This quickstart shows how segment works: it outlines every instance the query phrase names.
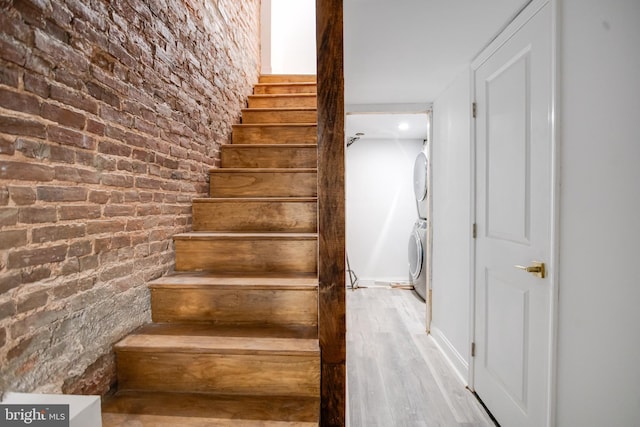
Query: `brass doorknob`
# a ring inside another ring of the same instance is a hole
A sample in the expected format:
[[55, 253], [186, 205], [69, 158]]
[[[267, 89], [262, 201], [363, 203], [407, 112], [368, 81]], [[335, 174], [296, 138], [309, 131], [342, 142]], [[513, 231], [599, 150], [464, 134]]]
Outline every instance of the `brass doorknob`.
[[534, 261], [532, 266], [528, 266], [516, 265], [514, 267], [525, 271], [533, 274], [541, 278], [545, 278], [545, 264], [542, 262]]

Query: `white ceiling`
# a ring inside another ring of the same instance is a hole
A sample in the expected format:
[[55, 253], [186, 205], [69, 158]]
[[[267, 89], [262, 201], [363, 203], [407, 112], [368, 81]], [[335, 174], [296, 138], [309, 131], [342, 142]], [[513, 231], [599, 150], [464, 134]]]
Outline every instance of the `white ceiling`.
[[345, 104], [427, 104], [433, 102], [437, 97], [470, 62], [477, 53], [527, 4], [528, 0], [344, 0], [345, 95]]
[[[346, 119], [345, 131], [346, 136], [351, 137], [358, 136], [362, 139], [385, 139], [389, 140], [408, 139], [427, 139], [429, 131], [429, 121], [426, 113], [405, 114], [401, 113], [387, 114], [378, 114], [366, 113], [364, 114], [347, 114]], [[364, 135], [356, 135], [361, 132]]]

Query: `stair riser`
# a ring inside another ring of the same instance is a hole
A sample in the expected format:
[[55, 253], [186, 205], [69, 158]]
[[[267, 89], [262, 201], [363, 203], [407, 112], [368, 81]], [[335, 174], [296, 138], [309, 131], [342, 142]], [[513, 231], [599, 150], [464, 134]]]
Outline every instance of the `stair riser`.
[[279, 289], [275, 290], [261, 289], [218, 289], [186, 288], [164, 289], [152, 289], [151, 296], [152, 318], [154, 322], [214, 322], [239, 324], [274, 325], [302, 325], [313, 326], [317, 325], [317, 289], [303, 290], [297, 289], [291, 290]]
[[242, 113], [242, 124], [256, 124], [279, 123], [317, 123], [317, 113], [315, 109], [313, 110], [285, 110], [281, 111], [275, 110], [244, 110]]
[[284, 94], [307, 93], [317, 93], [317, 87], [315, 83], [303, 83], [301, 84], [259, 84], [254, 87], [254, 94]]
[[225, 168], [317, 168], [317, 146], [314, 145], [289, 147], [280, 145], [275, 145], [268, 147], [259, 147], [226, 145], [222, 146], [221, 159], [221, 166]]
[[300, 95], [298, 96], [287, 95], [289, 96], [270, 96], [266, 97], [262, 96], [250, 96], [248, 99], [248, 107], [251, 108], [316, 108], [317, 104], [317, 96]]
[[229, 232], [282, 232], [313, 233], [317, 232], [317, 203], [312, 201], [304, 202], [236, 201], [224, 201], [218, 202], [193, 202], [193, 231]]
[[263, 240], [214, 239], [210, 240], [175, 240], [176, 258], [175, 271], [211, 271], [223, 273], [264, 273], [268, 272], [289, 273], [317, 273], [317, 240], [313, 239], [305, 240]]
[[210, 354], [201, 353], [151, 352], [119, 351], [117, 355], [118, 371], [118, 385], [120, 390], [168, 391], [179, 392], [208, 392], [212, 393], [279, 396], [319, 396], [319, 356]]
[[239, 126], [234, 126], [232, 134], [232, 144], [317, 144], [317, 126], [251, 126], [247, 127]]
[[316, 82], [316, 75], [302, 74], [287, 74], [283, 75], [269, 74], [267, 75], [262, 75], [258, 78], [260, 83], [277, 83], [300, 82]]
[[317, 172], [286, 172], [282, 171], [276, 172], [236, 172], [217, 170], [210, 173], [210, 197], [317, 197]]

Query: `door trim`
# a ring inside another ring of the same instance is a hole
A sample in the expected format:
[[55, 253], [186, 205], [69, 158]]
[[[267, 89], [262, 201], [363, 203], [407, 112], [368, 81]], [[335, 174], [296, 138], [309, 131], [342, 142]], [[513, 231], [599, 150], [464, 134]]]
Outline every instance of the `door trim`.
[[[557, 365], [558, 306], [559, 292], [558, 284], [559, 256], [559, 226], [560, 206], [559, 169], [560, 163], [558, 109], [559, 103], [558, 82], [559, 50], [558, 46], [559, 36], [559, 0], [532, 0], [505, 28], [494, 40], [477, 55], [471, 63], [469, 109], [476, 100], [475, 74], [480, 66], [487, 60], [543, 7], [548, 4], [551, 8], [551, 115], [550, 119], [551, 151], [551, 198], [550, 251], [551, 257], [548, 268], [550, 291], [549, 338], [548, 400], [547, 427], [555, 427], [557, 407], [556, 401]], [[468, 387], [474, 391], [475, 360], [471, 355], [471, 343], [475, 341], [475, 288], [476, 242], [470, 234], [472, 243], [470, 253], [470, 282], [469, 317], [471, 341], [468, 348], [469, 353]], [[471, 116], [471, 157], [471, 197], [470, 201], [472, 225], [476, 222], [476, 196], [477, 190], [476, 167], [476, 120]]]

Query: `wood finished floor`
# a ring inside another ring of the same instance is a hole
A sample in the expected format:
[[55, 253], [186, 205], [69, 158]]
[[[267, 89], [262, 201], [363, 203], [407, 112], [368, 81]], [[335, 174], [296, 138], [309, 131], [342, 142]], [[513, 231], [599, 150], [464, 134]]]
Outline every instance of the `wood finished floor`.
[[486, 412], [453, 371], [431, 338], [424, 331], [425, 306], [413, 291], [381, 288], [359, 288], [355, 291], [347, 290], [347, 415], [350, 427], [379, 427], [495, 426]]

